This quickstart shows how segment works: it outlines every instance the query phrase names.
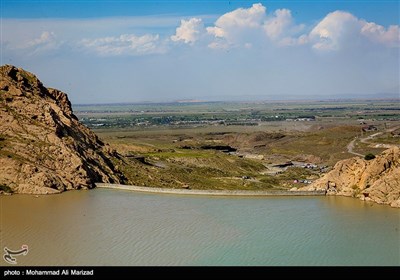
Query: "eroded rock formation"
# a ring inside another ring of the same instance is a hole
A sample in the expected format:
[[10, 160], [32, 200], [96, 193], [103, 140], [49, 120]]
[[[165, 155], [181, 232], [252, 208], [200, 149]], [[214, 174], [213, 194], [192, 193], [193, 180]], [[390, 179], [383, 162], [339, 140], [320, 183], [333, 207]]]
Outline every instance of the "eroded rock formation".
[[337, 162], [332, 170], [309, 186], [303, 188], [303, 190], [326, 190], [327, 195], [339, 195], [356, 197], [368, 201], [373, 201], [382, 204], [388, 204], [393, 207], [400, 207], [400, 148], [395, 147], [386, 150], [371, 160], [367, 160], [356, 157]]
[[56, 193], [71, 189], [92, 188], [96, 182], [124, 183], [125, 178], [114, 164], [119, 155], [99, 140], [97, 136], [89, 129], [80, 123], [72, 111], [71, 104], [66, 94], [58, 90], [44, 87], [35, 75], [24, 70], [10, 65], [0, 66], [0, 185], [3, 189], [8, 188], [17, 193], [26, 193], [37, 194]]

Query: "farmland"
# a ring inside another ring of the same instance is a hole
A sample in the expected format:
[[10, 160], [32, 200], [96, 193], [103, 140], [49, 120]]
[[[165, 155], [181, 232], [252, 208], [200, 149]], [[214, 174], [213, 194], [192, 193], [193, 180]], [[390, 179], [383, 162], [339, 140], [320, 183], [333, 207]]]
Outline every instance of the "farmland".
[[[129, 161], [131, 167], [124, 170], [131, 181], [138, 185], [161, 187], [207, 189], [287, 189], [311, 182], [330, 169], [339, 160], [355, 156], [348, 152], [348, 144], [355, 139], [353, 152], [363, 155], [369, 153], [376, 154], [384, 150], [387, 145], [399, 145], [400, 139], [396, 134], [400, 125], [400, 105], [398, 100], [349, 100], [343, 101], [241, 102], [190, 102], [131, 104], [75, 105], [74, 110], [79, 119], [87, 126], [93, 129], [104, 141], [108, 143]], [[379, 134], [373, 140], [363, 141], [358, 140], [378, 132]], [[285, 162], [293, 165], [281, 167]], [[368, 126], [375, 128], [369, 132]], [[315, 168], [306, 168], [307, 164]]]

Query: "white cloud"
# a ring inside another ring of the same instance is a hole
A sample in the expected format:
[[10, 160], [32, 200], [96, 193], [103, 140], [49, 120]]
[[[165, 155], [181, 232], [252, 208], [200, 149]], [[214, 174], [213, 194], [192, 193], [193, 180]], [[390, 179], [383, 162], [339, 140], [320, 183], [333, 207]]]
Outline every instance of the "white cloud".
[[63, 43], [64, 42], [58, 41], [54, 32], [44, 31], [43, 31], [39, 37], [32, 39], [28, 41], [16, 43], [14, 44], [10, 44], [10, 46], [14, 47], [17, 49], [26, 50], [31, 54], [35, 54], [47, 51], [58, 49]]
[[27, 41], [26, 47], [35, 47], [39, 45], [45, 45], [51, 43], [53, 43], [55, 40], [55, 36], [54, 32], [52, 32], [44, 31], [39, 38], [34, 39], [28, 42]]
[[213, 27], [207, 27], [207, 29], [206, 29], [208, 33], [216, 37], [217, 38], [222, 38], [227, 37], [227, 33], [224, 29], [220, 27], [215, 26]]
[[176, 34], [170, 37], [173, 42], [182, 41], [187, 44], [192, 44], [197, 41], [200, 37], [205, 31], [204, 25], [201, 19], [199, 18], [192, 18], [188, 20], [181, 20], [181, 22], [180, 26], [176, 28]]
[[278, 43], [279, 46], [293, 46], [304, 45], [308, 43], [309, 43], [309, 37], [305, 34], [304, 34], [300, 36], [296, 38], [297, 37], [285, 37], [279, 40]]
[[264, 25], [265, 30], [267, 34], [270, 38], [275, 39], [282, 36], [283, 32], [287, 30], [292, 24], [293, 19], [290, 10], [284, 9], [279, 9], [274, 12], [274, 17], [271, 18], [266, 21]]
[[[70, 92], [74, 102], [91, 102], [95, 96], [97, 102], [109, 102], [154, 100], [163, 101], [190, 98], [209, 99], [227, 99], [235, 95], [237, 99], [252, 98], [250, 94], [266, 99], [271, 95], [284, 98], [285, 94], [300, 98], [306, 98], [313, 95], [328, 98], [339, 96], [348, 96], [352, 93], [399, 92], [399, 49], [388, 49], [399, 45], [399, 25], [393, 18], [395, 26], [381, 25], [370, 18], [362, 20], [349, 13], [335, 12], [302, 28], [293, 10], [268, 10], [260, 4], [255, 4], [224, 14], [217, 15], [193, 16], [196, 20], [176, 16], [165, 18], [156, 16], [116, 18], [56, 19], [3, 19], [1, 40], [4, 62], [22, 66], [40, 74], [45, 82]], [[34, 50], [53, 47], [53, 51], [42, 51], [36, 57], [28, 57]], [[110, 97], [109, 93], [115, 85], [108, 80], [115, 80], [120, 90]], [[331, 51], [329, 55], [316, 53], [313, 49]], [[135, 94], [131, 94], [132, 84], [135, 84]], [[165, 51], [166, 55], [155, 55]], [[53, 65], [57, 65], [56, 72]]]
[[233, 11], [225, 14], [218, 18], [215, 25], [222, 28], [229, 28], [234, 26], [237, 27], [246, 27], [255, 28], [259, 27], [265, 18], [266, 13], [266, 9], [261, 3], [257, 3], [252, 5], [252, 7], [246, 9], [244, 8], [240, 8]]
[[215, 23], [215, 26], [207, 27], [206, 31], [218, 41], [208, 44], [212, 48], [221, 48], [223, 49], [234, 46], [248, 47], [261, 42], [265, 43], [272, 42], [280, 46], [289, 46], [305, 44], [307, 41], [304, 35], [296, 37], [306, 27], [302, 24], [297, 26], [295, 23], [290, 10], [286, 9], [278, 9], [270, 17], [266, 13], [266, 7], [259, 3], [247, 9], [240, 8], [219, 17]]
[[301, 44], [305, 44], [304, 35], [298, 38], [292, 37], [297, 34], [303, 30], [305, 26], [303, 24], [299, 25], [294, 25], [294, 20], [291, 14], [291, 11], [287, 9], [279, 9], [274, 12], [274, 16], [269, 18], [264, 24], [264, 28], [267, 35], [271, 40], [278, 42], [279, 45], [284, 46], [289, 46]]
[[361, 29], [361, 34], [363, 35], [369, 39], [374, 42], [383, 44], [390, 47], [399, 47], [400, 45], [400, 30], [398, 25], [392, 25], [387, 29], [386, 29], [382, 26], [372, 22], [365, 22]]
[[[229, 45], [239, 43], [245, 36], [246, 40], [250, 37], [245, 34], [254, 31], [261, 30], [262, 24], [266, 18], [266, 8], [262, 4], [258, 3], [252, 5], [252, 7], [246, 9], [244, 8], [240, 8], [233, 11], [225, 14], [219, 17], [215, 23], [215, 26], [207, 27], [208, 34], [220, 39], [225, 39], [227, 43], [222, 43], [222, 45]], [[244, 42], [243, 45], [250, 43], [251, 42]], [[208, 46], [215, 46], [212, 43]]]
[[372, 22], [368, 22], [359, 19], [350, 13], [341, 11], [336, 11], [331, 13], [330, 13], [316, 25], [309, 35], [310, 39], [313, 43], [312, 47], [318, 50], [331, 51], [340, 49], [352, 45], [365, 45], [372, 42], [391, 47], [399, 45], [400, 40], [399, 25], [393, 25], [386, 29], [382, 26]]
[[[319, 51], [335, 51], [343, 49], [373, 48], [400, 47], [400, 34], [399, 25], [384, 26], [358, 18], [349, 12], [337, 11], [328, 14], [314, 26], [306, 26], [302, 24], [298, 24], [289, 9], [279, 9], [267, 14], [267, 8], [259, 2], [247, 8], [240, 8], [221, 15], [216, 19], [215, 23], [208, 26], [204, 24], [214, 16], [208, 15], [185, 19], [175, 17], [139, 17], [67, 20], [56, 19], [40, 20], [29, 20], [3, 19], [1, 45], [3, 49], [20, 55], [43, 54], [57, 51], [57, 53], [86, 51], [105, 56], [128, 55], [140, 55], [164, 53], [179, 45], [173, 42], [183, 43], [191, 46], [198, 45], [212, 49], [221, 49], [238, 48], [262, 50], [266, 52], [272, 48], [303, 45]], [[145, 35], [135, 35], [131, 32], [143, 34], [149, 33]]]
[[310, 38], [315, 42], [312, 46], [314, 49], [331, 51], [332, 50], [339, 50], [344, 43], [348, 40], [352, 40], [357, 33], [360, 28], [360, 24], [357, 18], [350, 13], [341, 11], [337, 11], [330, 13], [316, 25], [310, 33]]
[[165, 52], [165, 49], [161, 43], [160, 44], [159, 35], [154, 35], [148, 34], [141, 36], [136, 36], [132, 34], [124, 34], [117, 37], [106, 37], [94, 39], [84, 39], [80, 42], [81, 46], [85, 47], [86, 49], [91, 50], [102, 56], [134, 55], [143, 55], [150, 54], [161, 53]]

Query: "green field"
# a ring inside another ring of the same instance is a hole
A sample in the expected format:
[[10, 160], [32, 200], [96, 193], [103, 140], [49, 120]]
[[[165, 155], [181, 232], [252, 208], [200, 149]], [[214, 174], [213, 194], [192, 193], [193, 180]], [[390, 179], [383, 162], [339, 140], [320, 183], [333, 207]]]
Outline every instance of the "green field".
[[[213, 189], [286, 189], [303, 185], [294, 181], [312, 181], [321, 176], [338, 161], [355, 156], [348, 152], [347, 145], [356, 137], [361, 138], [381, 131], [377, 137], [367, 142], [356, 141], [353, 151], [362, 154], [372, 153], [376, 154], [385, 149], [381, 144], [400, 145], [400, 138], [394, 136], [388, 129], [400, 126], [400, 105], [398, 100], [350, 100], [346, 101], [278, 102], [236, 103], [222, 102], [135, 104], [74, 105], [75, 113], [84, 124], [93, 129], [104, 141], [108, 143], [121, 154], [124, 162], [120, 167], [133, 185], [178, 188]], [[237, 151], [228, 153], [223, 151], [203, 148], [216, 146], [230, 147]], [[291, 161], [298, 165], [280, 169], [272, 166]], [[307, 163], [313, 164], [319, 167], [312, 170], [298, 167]], [[373, 125], [378, 130], [369, 132], [361, 130], [367, 125]]]

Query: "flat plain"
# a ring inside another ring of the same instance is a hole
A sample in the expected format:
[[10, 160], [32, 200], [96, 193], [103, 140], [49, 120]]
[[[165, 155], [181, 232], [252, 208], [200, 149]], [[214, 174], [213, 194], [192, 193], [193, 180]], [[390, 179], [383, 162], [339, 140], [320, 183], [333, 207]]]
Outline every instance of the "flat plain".
[[312, 182], [331, 169], [337, 161], [355, 156], [363, 156], [370, 153], [377, 154], [393, 145], [400, 145], [400, 100], [393, 100], [351, 100], [242, 102], [188, 102], [125, 104], [75, 105], [74, 110], [79, 119], [87, 126], [93, 129], [100, 138], [121, 154], [128, 165], [124, 165], [124, 173], [135, 185], [142, 186], [194, 189], [239, 189], [243, 190], [286, 189], [303, 186]]

